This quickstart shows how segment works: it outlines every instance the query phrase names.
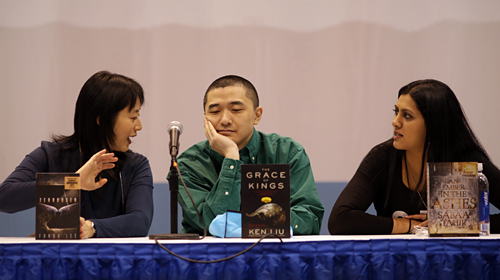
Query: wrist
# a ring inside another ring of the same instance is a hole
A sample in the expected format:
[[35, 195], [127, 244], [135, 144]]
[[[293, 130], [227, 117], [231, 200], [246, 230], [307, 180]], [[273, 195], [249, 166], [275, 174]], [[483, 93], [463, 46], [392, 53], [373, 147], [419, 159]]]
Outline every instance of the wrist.
[[409, 227], [407, 233], [411, 233], [412, 229], [412, 219], [409, 219]]
[[238, 149], [237, 148], [235, 149], [231, 149], [227, 152], [226, 153], [224, 157], [227, 158], [236, 159], [234, 160], [239, 160], [240, 158]]

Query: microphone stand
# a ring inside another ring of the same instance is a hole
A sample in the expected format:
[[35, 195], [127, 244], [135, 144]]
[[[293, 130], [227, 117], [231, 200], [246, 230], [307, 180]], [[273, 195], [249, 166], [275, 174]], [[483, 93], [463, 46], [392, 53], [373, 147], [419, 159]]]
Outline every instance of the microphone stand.
[[170, 199], [171, 205], [170, 209], [171, 213], [170, 217], [171, 219], [171, 234], [153, 234], [149, 235], [149, 239], [155, 239], [153, 240], [162, 239], [200, 239], [199, 234], [194, 233], [190, 233], [182, 234], [177, 233], [178, 229], [177, 230], [178, 205], [177, 207], [178, 199], [178, 174], [176, 166], [177, 162], [175, 157], [172, 157], [170, 171], [169, 185], [170, 193]]
[[177, 163], [176, 157], [177, 157], [179, 145], [178, 138], [181, 133], [183, 128], [181, 124], [177, 121], [173, 121], [168, 125], [168, 129], [170, 136], [169, 150], [171, 157], [171, 162], [169, 182], [170, 196], [170, 208], [171, 230], [171, 234], [152, 234], [148, 237], [151, 239], [200, 239], [198, 234], [194, 233], [190, 234], [177, 234], [178, 221], [177, 223], [178, 215], [178, 176], [181, 174], [178, 174]]
[[177, 230], [178, 222], [177, 224], [178, 213], [178, 209], [177, 205], [178, 201], [177, 199], [178, 191], [178, 174], [177, 170], [174, 165], [174, 158], [172, 158], [171, 162], [169, 184], [170, 194], [170, 198], [171, 228], [171, 233], [174, 234], [178, 233], [178, 228]]

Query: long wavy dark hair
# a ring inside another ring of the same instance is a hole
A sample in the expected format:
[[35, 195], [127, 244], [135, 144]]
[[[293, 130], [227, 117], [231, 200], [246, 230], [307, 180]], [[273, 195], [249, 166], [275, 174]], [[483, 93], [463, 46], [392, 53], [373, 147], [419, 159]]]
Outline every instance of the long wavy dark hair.
[[[398, 96], [409, 94], [416, 104], [417, 108], [421, 113], [424, 119], [426, 127], [426, 135], [424, 149], [422, 155], [422, 164], [420, 168], [421, 172], [417, 186], [421, 184], [424, 179], [424, 169], [427, 155], [427, 162], [477, 161], [482, 162], [490, 160], [488, 155], [470, 127], [463, 109], [453, 91], [445, 84], [439, 81], [431, 79], [419, 80], [410, 83], [399, 90]], [[400, 163], [405, 151], [398, 151], [392, 160], [389, 174], [390, 178], [395, 178], [395, 172], [400, 172], [395, 167], [398, 160]]]
[[[69, 150], [80, 149], [81, 153], [82, 165], [86, 162], [96, 153], [104, 148], [108, 151], [112, 151], [111, 146], [113, 146], [115, 141], [114, 126], [116, 122], [116, 118], [120, 111], [127, 107], [131, 110], [136, 104], [138, 99], [141, 105], [144, 103], [144, 94], [142, 86], [131, 78], [118, 74], [111, 73], [107, 71], [101, 71], [96, 73], [87, 80], [83, 86], [78, 97], [75, 108], [74, 123], [74, 132], [71, 136], [58, 135], [51, 138], [62, 147]], [[116, 178], [115, 172], [107, 170], [102, 173], [109, 175], [105, 177]], [[125, 155], [116, 155], [122, 160]], [[120, 162], [116, 164], [119, 166]]]
[[[409, 94], [415, 102], [425, 121], [426, 129], [425, 147], [422, 156], [422, 161], [421, 172], [424, 168], [426, 152], [428, 162], [447, 162], [456, 161], [489, 160], [489, 157], [478, 139], [475, 135], [470, 126], [460, 103], [452, 90], [445, 84], [436, 80], [429, 79], [415, 81], [401, 88], [398, 94], [398, 98], [402, 95]], [[472, 154], [479, 154], [481, 158], [467, 158]]]

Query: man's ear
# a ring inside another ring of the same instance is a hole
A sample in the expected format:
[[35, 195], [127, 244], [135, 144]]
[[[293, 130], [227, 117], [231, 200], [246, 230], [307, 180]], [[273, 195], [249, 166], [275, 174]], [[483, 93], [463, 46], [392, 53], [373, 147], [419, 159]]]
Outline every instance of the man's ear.
[[100, 126], [100, 116], [98, 116], [96, 120], [98, 126], [99, 124]]
[[262, 107], [257, 107], [255, 110], [255, 116], [254, 125], [257, 125], [260, 121], [262, 117], [263, 109]]

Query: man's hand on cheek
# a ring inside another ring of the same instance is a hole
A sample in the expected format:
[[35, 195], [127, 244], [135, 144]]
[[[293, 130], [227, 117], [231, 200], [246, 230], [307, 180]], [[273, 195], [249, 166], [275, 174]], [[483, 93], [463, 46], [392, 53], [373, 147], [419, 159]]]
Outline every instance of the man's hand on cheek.
[[204, 121], [205, 135], [211, 146], [214, 151], [227, 158], [239, 159], [239, 152], [237, 144], [231, 139], [225, 136], [218, 133], [217, 132], [211, 122], [206, 119], [205, 117]]

